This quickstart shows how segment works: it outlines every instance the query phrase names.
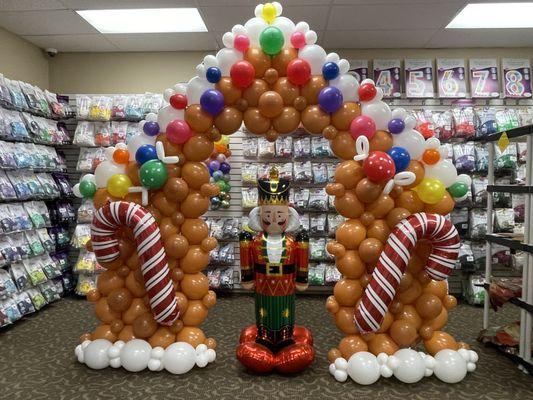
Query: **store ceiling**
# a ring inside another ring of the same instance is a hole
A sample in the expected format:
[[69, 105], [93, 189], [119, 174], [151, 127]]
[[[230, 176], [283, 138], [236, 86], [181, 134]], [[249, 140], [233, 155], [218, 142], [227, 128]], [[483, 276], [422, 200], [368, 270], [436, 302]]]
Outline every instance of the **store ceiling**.
[[[0, 26], [43, 48], [53, 47], [62, 52], [213, 50], [222, 46], [221, 35], [235, 24], [244, 22], [253, 16], [253, 10], [258, 0], [6, 0], [0, 0]], [[289, 0], [281, 2], [284, 7], [283, 14], [296, 22], [304, 20], [319, 34], [319, 44], [327, 48], [436, 48], [459, 47], [524, 47], [533, 46], [533, 29], [515, 29], [445, 30], [444, 28], [467, 2], [486, 2], [491, 0]], [[111, 34], [103, 35], [76, 14], [74, 10], [93, 9], [180, 7], [198, 7], [208, 29], [206, 33]], [[499, 1], [516, 2], [522, 0], [500, 0]]]

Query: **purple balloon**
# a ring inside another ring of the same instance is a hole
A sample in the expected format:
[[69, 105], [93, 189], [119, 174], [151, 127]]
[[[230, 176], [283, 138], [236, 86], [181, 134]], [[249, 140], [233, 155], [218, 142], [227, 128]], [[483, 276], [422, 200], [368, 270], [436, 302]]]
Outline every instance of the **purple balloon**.
[[220, 169], [221, 165], [218, 161], [214, 160], [212, 162], [211, 160], [209, 167], [212, 171], [216, 171]]
[[343, 96], [339, 89], [333, 86], [329, 86], [323, 88], [319, 93], [318, 98], [318, 102], [323, 111], [330, 113], [333, 113], [339, 109], [342, 105], [343, 101]]
[[231, 168], [231, 167], [228, 163], [224, 162], [220, 164], [220, 169], [224, 174], [228, 174], [230, 172]]
[[219, 91], [214, 89], [208, 89], [201, 95], [200, 102], [201, 106], [205, 111], [214, 116], [219, 114], [222, 110], [224, 106], [224, 98], [223, 94]]
[[403, 120], [401, 119], [392, 119], [388, 124], [388, 128], [390, 133], [397, 134], [401, 133], [404, 129], [405, 128], [405, 124]]
[[152, 121], [148, 121], [144, 123], [143, 129], [144, 133], [149, 136], [155, 136], [159, 134], [160, 127], [159, 126], [157, 122]]

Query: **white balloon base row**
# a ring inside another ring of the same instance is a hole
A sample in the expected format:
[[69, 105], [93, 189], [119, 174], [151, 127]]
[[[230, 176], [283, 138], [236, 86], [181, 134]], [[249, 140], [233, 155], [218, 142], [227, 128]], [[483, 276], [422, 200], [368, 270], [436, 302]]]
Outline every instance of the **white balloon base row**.
[[208, 349], [206, 345], [200, 344], [195, 348], [187, 342], [175, 342], [165, 349], [161, 347], [152, 347], [146, 340], [136, 339], [127, 342], [119, 341], [113, 343], [105, 339], [97, 339], [93, 341], [88, 340], [77, 346], [75, 350], [75, 354], [79, 362], [84, 364], [93, 369], [102, 369], [110, 366], [115, 369], [121, 367], [131, 372], [138, 372], [147, 368], [151, 371], [160, 371], [164, 369], [173, 374], [184, 374], [191, 370], [195, 365], [202, 368], [215, 360], [216, 354], [213, 349]]
[[447, 383], [456, 383], [462, 381], [468, 372], [474, 372], [478, 358], [477, 353], [471, 350], [461, 349], [457, 351], [453, 350], [441, 350], [433, 357], [425, 353], [409, 349], [401, 349], [391, 356], [381, 352], [377, 357], [368, 352], [359, 352], [352, 355], [348, 361], [343, 358], [338, 358], [329, 367], [330, 372], [338, 382], [345, 382], [349, 375], [357, 384], [368, 385], [375, 383], [381, 377], [388, 378], [392, 376], [405, 383], [414, 383], [419, 381], [424, 377], [428, 377], [434, 374], [440, 380]]

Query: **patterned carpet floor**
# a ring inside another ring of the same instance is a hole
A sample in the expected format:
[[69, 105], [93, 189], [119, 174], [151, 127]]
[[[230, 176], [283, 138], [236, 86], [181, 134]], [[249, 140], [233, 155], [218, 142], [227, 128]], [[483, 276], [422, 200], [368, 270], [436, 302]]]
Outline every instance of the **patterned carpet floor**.
[[[424, 379], [415, 385], [406, 385], [394, 379], [382, 379], [370, 387], [359, 386], [352, 381], [338, 383], [328, 374], [327, 350], [338, 343], [341, 336], [334, 326], [324, 307], [324, 297], [299, 297], [297, 304], [297, 322], [309, 327], [314, 334], [317, 357], [311, 369], [295, 376], [255, 376], [246, 372], [235, 359], [234, 352], [240, 329], [253, 322], [253, 301], [252, 297], [235, 295], [221, 298], [205, 324], [206, 333], [219, 341], [216, 362], [203, 369], [196, 368], [187, 375], [175, 376], [165, 372], [156, 373], [147, 371], [135, 374], [119, 369], [91, 370], [75, 361], [74, 350], [81, 333], [91, 330], [96, 321], [90, 304], [81, 299], [67, 298], [0, 332], [0, 399], [125, 399], [129, 400], [182, 399], [252, 399], [256, 400], [289, 398], [294, 399], [458, 399], [533, 399], [533, 379], [519, 371], [515, 365], [494, 350], [479, 345], [475, 340], [481, 327], [482, 309], [464, 305], [452, 312], [448, 331], [458, 339], [471, 343], [480, 356], [477, 370], [458, 385], [447, 385], [433, 377]], [[494, 323], [509, 322], [520, 317], [515, 307], [509, 306], [493, 316]]]

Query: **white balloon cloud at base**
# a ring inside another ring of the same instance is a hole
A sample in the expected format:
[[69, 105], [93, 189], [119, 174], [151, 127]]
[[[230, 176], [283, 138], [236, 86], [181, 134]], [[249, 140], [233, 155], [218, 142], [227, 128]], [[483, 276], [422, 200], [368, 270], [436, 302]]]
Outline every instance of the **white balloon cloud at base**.
[[121, 367], [130, 372], [138, 372], [148, 369], [152, 371], [160, 371], [164, 369], [173, 374], [184, 374], [188, 372], [195, 366], [203, 368], [216, 360], [216, 352], [212, 349], [208, 349], [206, 345], [200, 344], [196, 348], [185, 342], [177, 342], [164, 349], [160, 347], [152, 347], [146, 340], [134, 339], [125, 343], [121, 340], [113, 343], [105, 339], [97, 339], [93, 341], [87, 340], [75, 348], [75, 356], [79, 362], [85, 364], [92, 369], [102, 369], [108, 367], [117, 368]]
[[368, 352], [358, 352], [352, 355], [348, 361], [343, 358], [338, 358], [329, 367], [329, 372], [340, 382], [345, 382], [348, 376], [357, 383], [363, 385], [370, 385], [376, 382], [380, 377], [389, 378], [393, 376], [403, 383], [415, 383], [434, 374], [437, 378], [446, 383], [457, 383], [463, 380], [469, 372], [475, 371], [479, 355], [471, 350], [461, 349], [457, 351], [447, 349], [439, 351], [434, 357], [422, 352], [418, 352], [412, 349], [400, 349], [391, 356], [381, 352], [377, 357]]

